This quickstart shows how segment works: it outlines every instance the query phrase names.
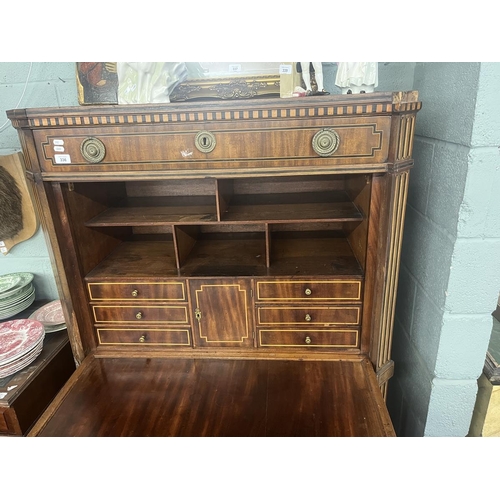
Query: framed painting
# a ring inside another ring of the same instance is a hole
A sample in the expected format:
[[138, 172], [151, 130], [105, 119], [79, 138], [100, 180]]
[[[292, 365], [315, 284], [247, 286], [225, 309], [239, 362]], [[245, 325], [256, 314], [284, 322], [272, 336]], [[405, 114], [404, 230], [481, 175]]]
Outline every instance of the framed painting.
[[[186, 62], [188, 77], [176, 87], [170, 95], [170, 102], [192, 100], [219, 99], [244, 99], [262, 96], [280, 96], [280, 66], [284, 63], [274, 62]], [[118, 78], [116, 62], [76, 62], [76, 69], [78, 98], [80, 105], [113, 104], [118, 104]]]

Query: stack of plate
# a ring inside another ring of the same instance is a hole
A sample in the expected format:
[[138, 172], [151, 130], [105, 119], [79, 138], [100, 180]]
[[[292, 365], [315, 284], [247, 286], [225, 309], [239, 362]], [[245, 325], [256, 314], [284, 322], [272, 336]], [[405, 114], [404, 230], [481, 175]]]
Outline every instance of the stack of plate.
[[66, 328], [65, 318], [64, 317], [60, 300], [54, 300], [38, 309], [29, 316], [29, 319], [35, 320], [41, 322], [44, 326], [46, 334], [55, 332]]
[[26, 319], [22, 319], [0, 323], [0, 378], [4, 378], [17, 372], [28, 366], [39, 356], [42, 351], [45, 334], [43, 325], [37, 321]]
[[0, 320], [12, 317], [28, 308], [35, 301], [35, 290], [32, 282], [34, 277], [31, 273], [22, 272], [20, 273], [13, 273], [0, 276]]

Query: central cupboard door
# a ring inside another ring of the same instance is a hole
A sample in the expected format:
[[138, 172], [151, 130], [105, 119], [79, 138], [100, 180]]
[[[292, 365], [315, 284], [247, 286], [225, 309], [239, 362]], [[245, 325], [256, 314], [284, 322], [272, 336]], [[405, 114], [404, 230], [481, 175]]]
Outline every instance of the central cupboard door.
[[190, 290], [193, 318], [193, 328], [195, 345], [201, 347], [226, 347], [245, 348], [254, 346], [253, 331], [253, 317], [251, 313], [251, 280], [219, 279], [205, 280], [190, 280]]

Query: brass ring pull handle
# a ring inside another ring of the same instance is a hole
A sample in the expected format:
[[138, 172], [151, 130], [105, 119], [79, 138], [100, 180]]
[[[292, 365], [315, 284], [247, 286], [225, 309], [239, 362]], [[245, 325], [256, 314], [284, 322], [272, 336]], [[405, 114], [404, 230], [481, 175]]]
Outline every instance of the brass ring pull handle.
[[133, 297], [137, 297], [138, 295], [138, 290], [134, 289], [131, 293], [131, 294]]
[[214, 150], [216, 144], [216, 140], [215, 136], [211, 132], [205, 131], [201, 131], [196, 135], [195, 140], [195, 145], [198, 150], [203, 153], [208, 153]]
[[143, 315], [142, 312], [138, 312], [135, 316], [138, 320], [142, 319]]
[[312, 319], [312, 317], [308, 314], [305, 315], [305, 320], [306, 322], [310, 322]]
[[319, 156], [326, 157], [333, 155], [339, 146], [340, 139], [338, 134], [333, 129], [329, 128], [318, 131], [313, 137], [312, 142], [312, 146], [314, 150]]
[[82, 142], [80, 146], [81, 153], [85, 160], [91, 163], [98, 163], [102, 161], [105, 157], [106, 151], [104, 144], [98, 138], [89, 137]]
[[305, 343], [307, 344], [311, 344], [311, 342], [312, 342], [310, 337], [308, 336], [306, 336], [305, 339]]
[[139, 338], [139, 342], [141, 343], [144, 343], [146, 339], [145, 335], [143, 335]]
[[306, 288], [304, 292], [306, 294], [304, 295], [310, 296], [312, 294], [312, 290], [308, 288]]

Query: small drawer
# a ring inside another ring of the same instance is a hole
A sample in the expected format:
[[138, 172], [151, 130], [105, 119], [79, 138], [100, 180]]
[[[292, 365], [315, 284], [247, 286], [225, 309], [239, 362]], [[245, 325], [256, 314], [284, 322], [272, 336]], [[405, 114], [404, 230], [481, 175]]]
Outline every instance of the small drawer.
[[88, 283], [88, 287], [90, 300], [156, 300], [182, 302], [186, 301], [186, 290], [183, 281], [172, 281], [152, 283], [144, 283], [140, 282], [114, 283]]
[[346, 301], [361, 301], [361, 280], [346, 280], [314, 281], [299, 280], [295, 281], [257, 281], [257, 301], [320, 301], [324, 300], [335, 301], [339, 300]]
[[257, 313], [258, 323], [261, 325], [316, 325], [328, 326], [335, 325], [358, 325], [360, 320], [360, 306], [307, 306], [303, 307], [281, 306], [263, 306], [258, 308]]
[[354, 348], [358, 347], [358, 329], [352, 329], [319, 330], [309, 329], [278, 330], [266, 329], [260, 329], [258, 332], [258, 339], [259, 347], [283, 347], [306, 348], [316, 347], [319, 348]]
[[182, 302], [187, 300], [186, 295], [184, 282], [157, 282], [153, 283], [141, 282], [121, 282], [99, 283], [88, 283], [88, 287], [90, 300], [117, 300], [124, 301], [129, 300], [137, 301], [146, 300], [171, 301]]
[[146, 306], [140, 305], [132, 306], [110, 305], [97, 306], [92, 306], [95, 321], [100, 323], [113, 322], [133, 322], [140, 323], [163, 322], [182, 324], [189, 323], [187, 306]]
[[121, 328], [117, 329], [97, 328], [97, 332], [98, 340], [100, 345], [134, 345], [138, 344], [143, 345], [181, 346], [187, 347], [191, 346], [191, 336], [189, 328], [183, 329], [133, 329]]

